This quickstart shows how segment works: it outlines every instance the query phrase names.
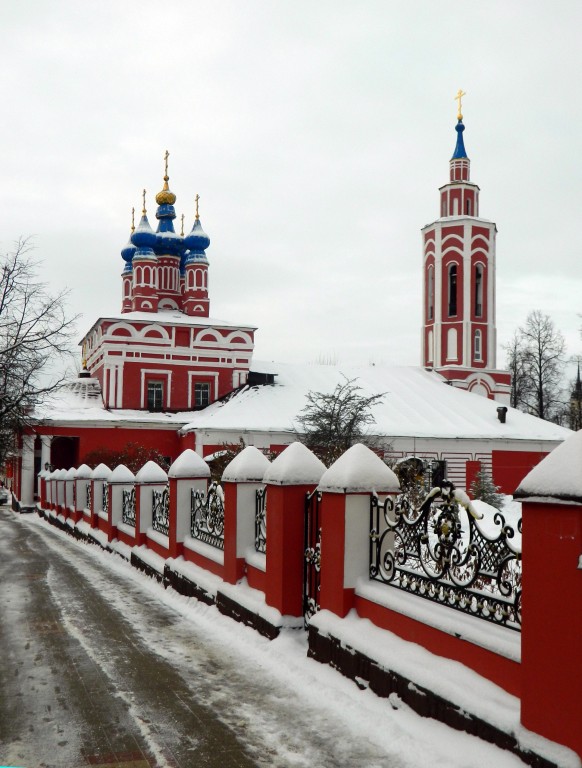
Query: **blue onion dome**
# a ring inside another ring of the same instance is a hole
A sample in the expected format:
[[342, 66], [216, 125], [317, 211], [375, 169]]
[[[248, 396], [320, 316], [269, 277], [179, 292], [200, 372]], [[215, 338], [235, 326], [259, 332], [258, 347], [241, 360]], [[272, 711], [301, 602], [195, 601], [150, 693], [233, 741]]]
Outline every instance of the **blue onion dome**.
[[184, 244], [189, 252], [187, 256], [186, 263], [206, 259], [205, 250], [210, 246], [210, 239], [204, 231], [201, 224], [199, 217], [197, 216], [191, 231], [184, 239]]
[[135, 209], [132, 207], [132, 223], [130, 236], [126, 245], [121, 251], [121, 255], [126, 263], [124, 268], [124, 272], [132, 272], [132, 261], [136, 250], [136, 246], [131, 242], [131, 237], [135, 231], [134, 218]]
[[147, 216], [145, 205], [145, 189], [143, 192], [143, 205], [142, 216], [137, 228], [131, 237], [131, 242], [135, 245], [137, 249], [134, 256], [149, 257], [155, 257], [153, 249], [156, 242], [156, 235], [151, 228]]
[[462, 121], [462, 118], [459, 118], [455, 129], [457, 133], [457, 139], [455, 149], [451, 160], [464, 158], [468, 159], [465, 148], [463, 138], [463, 134], [465, 127]]
[[165, 152], [165, 171], [163, 188], [156, 196], [156, 201], [158, 205], [156, 216], [159, 222], [156, 233], [156, 243], [154, 247], [156, 254], [161, 255], [169, 254], [181, 256], [184, 249], [182, 237], [175, 232], [173, 222], [176, 217], [174, 206], [176, 200], [176, 196], [169, 188], [168, 163], [169, 151]]

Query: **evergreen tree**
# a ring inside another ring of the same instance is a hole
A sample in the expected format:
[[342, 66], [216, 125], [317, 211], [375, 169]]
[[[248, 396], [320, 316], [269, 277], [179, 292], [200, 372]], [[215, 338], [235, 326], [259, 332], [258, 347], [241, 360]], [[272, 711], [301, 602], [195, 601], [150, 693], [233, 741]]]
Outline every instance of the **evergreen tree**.
[[480, 500], [500, 510], [503, 506], [504, 496], [497, 491], [499, 487], [494, 484], [492, 479], [486, 469], [481, 468], [471, 485], [470, 491], [471, 499]]

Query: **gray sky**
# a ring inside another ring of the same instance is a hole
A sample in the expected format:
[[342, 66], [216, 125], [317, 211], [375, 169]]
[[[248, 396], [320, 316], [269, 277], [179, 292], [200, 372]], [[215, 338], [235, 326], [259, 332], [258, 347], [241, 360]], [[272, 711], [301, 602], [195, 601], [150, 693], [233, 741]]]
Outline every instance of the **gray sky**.
[[0, 52], [3, 98], [0, 126], [2, 164], [0, 249], [7, 251], [18, 236], [34, 234], [44, 278], [55, 286], [69, 285], [71, 310], [83, 313], [78, 336], [100, 315], [120, 311], [122, 260], [119, 253], [129, 234], [131, 206], [141, 209], [141, 189], [147, 187], [149, 222], [155, 225], [155, 195], [162, 187], [164, 150], [170, 150], [170, 184], [189, 231], [193, 221], [195, 193], [201, 194], [201, 221], [210, 238], [211, 316], [257, 324], [256, 358], [306, 362], [330, 356], [342, 363], [420, 363], [421, 227], [439, 216], [438, 187], [448, 181], [448, 161], [455, 147], [456, 90], [464, 88], [465, 141], [474, 180], [481, 188], [481, 214], [498, 225], [497, 321], [500, 346], [534, 307], [549, 313], [566, 337], [569, 354], [581, 354], [582, 271], [580, 221], [582, 214], [582, 92], [580, 88], [582, 5], [578, 0], [524, 2], [390, 2], [319, 0], [285, 2], [111, 1], [0, 1]]

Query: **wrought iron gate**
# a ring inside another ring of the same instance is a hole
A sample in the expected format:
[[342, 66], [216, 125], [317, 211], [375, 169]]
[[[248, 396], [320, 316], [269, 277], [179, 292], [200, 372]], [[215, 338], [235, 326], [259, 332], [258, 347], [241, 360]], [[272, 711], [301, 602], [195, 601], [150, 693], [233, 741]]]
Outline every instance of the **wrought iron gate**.
[[322, 494], [316, 490], [306, 495], [305, 508], [305, 539], [304, 562], [304, 584], [303, 607], [305, 628], [307, 628], [311, 617], [320, 609], [319, 600], [321, 565], [321, 540], [320, 511]]

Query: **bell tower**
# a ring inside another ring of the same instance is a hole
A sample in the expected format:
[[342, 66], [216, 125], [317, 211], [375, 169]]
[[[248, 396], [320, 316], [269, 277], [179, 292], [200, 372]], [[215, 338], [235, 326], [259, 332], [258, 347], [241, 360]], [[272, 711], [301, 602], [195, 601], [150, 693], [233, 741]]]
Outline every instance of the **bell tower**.
[[421, 364], [428, 369], [434, 369], [452, 385], [509, 404], [511, 374], [496, 369], [496, 309], [495, 292], [496, 224], [480, 217], [479, 188], [470, 178], [470, 161], [465, 149], [463, 134], [465, 130], [461, 108], [464, 92], [459, 90], [456, 97], [458, 104], [455, 148], [449, 164], [449, 181], [440, 190], [440, 218], [422, 228], [423, 250], [423, 318]]

